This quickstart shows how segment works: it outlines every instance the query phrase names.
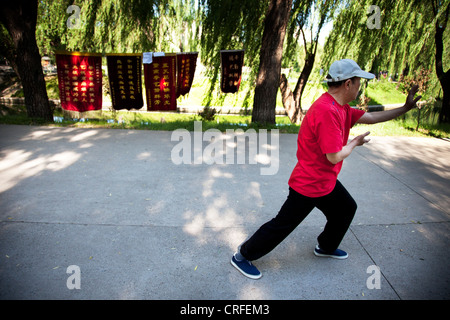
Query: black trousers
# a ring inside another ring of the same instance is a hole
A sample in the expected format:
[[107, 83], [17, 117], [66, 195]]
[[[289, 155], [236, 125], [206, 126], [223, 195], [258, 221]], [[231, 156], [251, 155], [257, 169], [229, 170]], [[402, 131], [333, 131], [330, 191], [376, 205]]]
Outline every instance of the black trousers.
[[270, 252], [290, 234], [306, 217], [315, 207], [322, 211], [326, 217], [327, 222], [323, 231], [318, 237], [318, 242], [319, 246], [322, 250], [332, 252], [337, 249], [349, 227], [356, 211], [357, 207], [356, 203], [349, 193], [338, 180], [335, 187], [331, 193], [323, 197], [313, 198], [307, 197], [298, 193], [289, 187], [289, 194], [277, 216], [263, 225], [246, 241], [241, 245], [240, 252], [246, 259], [251, 261], [256, 260]]

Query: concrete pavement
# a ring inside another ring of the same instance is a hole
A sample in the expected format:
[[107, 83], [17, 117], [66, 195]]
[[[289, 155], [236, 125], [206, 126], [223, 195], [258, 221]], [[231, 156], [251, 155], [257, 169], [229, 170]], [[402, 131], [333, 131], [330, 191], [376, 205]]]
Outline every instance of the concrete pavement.
[[[296, 161], [296, 135], [282, 133], [279, 137], [279, 169], [276, 175], [260, 175], [264, 163], [250, 164], [248, 157], [245, 164], [174, 164], [170, 156], [177, 141], [171, 141], [171, 132], [0, 125], [0, 299], [185, 299], [190, 300], [257, 299], [367, 299], [371, 300], [450, 299], [450, 270], [450, 142], [431, 138], [372, 137], [371, 143], [357, 149], [345, 162], [340, 178], [359, 205], [352, 225], [340, 246], [350, 254], [346, 261], [314, 257], [313, 248], [326, 220], [320, 212], [315, 209], [289, 237], [269, 254], [254, 263], [263, 272], [263, 277], [256, 281], [245, 278], [230, 265], [229, 261], [236, 247], [262, 224], [276, 215], [288, 194], [287, 180]], [[81, 274], [68, 270], [68, 266], [77, 266]], [[379, 274], [372, 268], [373, 264], [379, 267]], [[78, 282], [80, 288], [71, 289]]]

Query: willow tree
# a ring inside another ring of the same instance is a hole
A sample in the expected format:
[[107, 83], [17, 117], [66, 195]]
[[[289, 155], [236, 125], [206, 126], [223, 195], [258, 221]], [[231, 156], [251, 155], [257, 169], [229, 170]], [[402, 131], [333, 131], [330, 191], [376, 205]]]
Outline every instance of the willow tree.
[[[241, 1], [239, 0], [202, 0], [201, 3], [201, 26], [202, 30], [201, 35], [201, 52], [200, 56], [203, 64], [207, 67], [207, 76], [210, 80], [210, 86], [205, 98], [204, 104], [209, 107], [212, 101], [212, 96], [217, 84], [220, 70], [220, 50], [245, 50], [245, 60], [244, 64], [251, 69], [250, 81], [253, 82], [256, 76], [259, 59], [259, 52], [261, 45], [265, 13], [268, 7], [268, 1], [254, 0]], [[247, 103], [249, 99], [248, 94], [243, 103]]]
[[252, 118], [252, 122], [266, 123], [275, 124], [275, 116], [276, 100], [281, 69], [281, 65], [283, 53], [283, 45], [290, 11], [292, 4], [292, 0], [271, 0], [265, 17], [264, 28], [260, 52], [260, 60], [258, 74], [256, 80]]
[[216, 85], [220, 67], [220, 50], [231, 49], [245, 49], [245, 63], [252, 71], [250, 80], [255, 86], [253, 99], [252, 122], [265, 123], [275, 123], [275, 117], [276, 99], [279, 81], [283, 51], [283, 46], [286, 30], [289, 20], [289, 14], [292, 7], [292, 0], [268, 0], [264, 1], [258, 0], [245, 1], [235, 0], [207, 0], [202, 3], [204, 10], [202, 29], [202, 58], [205, 65], [210, 66], [209, 75], [211, 82], [207, 104], [211, 103], [211, 95]]
[[25, 98], [25, 103], [28, 116], [32, 118], [39, 118], [48, 121], [53, 121], [53, 113], [48, 100], [41, 62], [41, 58], [36, 41], [35, 35], [38, 7], [38, 1], [15, 0], [2, 3], [2, 8], [0, 11], [0, 22], [3, 26], [1, 32], [4, 39], [2, 46], [0, 46], [1, 54], [11, 61], [19, 77], [22, 84]]
[[55, 50], [79, 51], [109, 53], [114, 52], [133, 52], [156, 51], [172, 52], [197, 50], [199, 41], [200, 21], [198, 2], [194, 0], [132, 0], [126, 1], [112, 0], [93, 1], [89, 0], [69, 1], [40, 0], [39, 15], [36, 35], [41, 52], [52, 55]]
[[[308, 0], [304, 1], [295, 1], [291, 16], [291, 21], [288, 28], [287, 47], [288, 53], [299, 41], [300, 36], [302, 38], [305, 57], [303, 67], [293, 92], [290, 88], [286, 76], [282, 74], [280, 80], [280, 88], [283, 105], [292, 123], [300, 124], [303, 114], [301, 103], [301, 98], [313, 68], [316, 56], [318, 45], [318, 40], [323, 26], [333, 17], [339, 1], [333, 0]], [[306, 32], [309, 32], [310, 42], [307, 41]]]
[[[277, 0], [255, 1], [223, 0], [210, 0], [204, 2], [205, 11], [203, 20], [202, 45], [204, 64], [212, 66], [210, 76], [213, 79], [210, 90], [211, 95], [218, 75], [220, 60], [218, 56], [220, 49], [245, 49], [246, 64], [253, 71], [253, 75], [250, 79], [254, 84], [252, 122], [269, 123], [275, 123], [276, 96], [280, 85], [281, 66], [282, 58], [296, 53], [291, 48], [296, 46], [299, 41], [303, 41], [306, 55], [303, 70], [293, 93], [284, 81], [281, 86], [283, 101], [286, 108], [296, 113], [294, 123], [301, 112], [300, 99], [312, 69], [317, 51], [319, 34], [326, 21], [331, 18], [338, 2], [337, 0], [301, 0], [285, 1]], [[305, 30], [312, 31], [311, 41], [306, 42]], [[283, 51], [286, 35], [288, 42], [286, 46], [287, 50]]]
[[[450, 68], [446, 71], [444, 71], [444, 60], [443, 56], [444, 48], [444, 32], [446, 31], [446, 27], [448, 23], [450, 10], [450, 5], [447, 1], [447, 6], [445, 9], [440, 1], [433, 1], [432, 4], [433, 10], [433, 14], [435, 17], [435, 44], [436, 46], [435, 63], [436, 74], [443, 90], [443, 95], [441, 112], [438, 120], [442, 123], [450, 123]], [[447, 40], [447, 51], [449, 44]]]
[[[165, 51], [170, 48], [166, 40], [168, 33], [174, 42], [177, 35], [188, 24], [192, 24], [191, 13], [187, 11], [194, 6], [196, 0], [132, 0], [128, 1], [110, 0], [93, 1], [89, 0], [63, 0], [59, 1], [47, 0], [34, 1], [16, 0], [4, 3], [0, 12], [0, 38], [3, 42], [0, 46], [0, 53], [8, 59], [18, 75], [22, 83], [28, 115], [33, 118], [42, 118], [49, 122], [53, 120], [53, 113], [48, 100], [41, 64], [41, 53], [53, 55], [55, 50], [64, 50], [94, 52], [120, 52]], [[194, 38], [193, 33], [199, 29], [195, 28], [193, 32], [187, 33], [186, 38]]]
[[201, 18], [200, 2], [193, 0], [172, 0], [165, 3], [160, 3], [158, 10], [157, 16], [160, 21], [155, 33], [155, 44], [158, 51], [177, 52], [198, 51], [200, 34]]
[[76, 1], [70, 0], [63, 1], [41, 0], [39, 7], [39, 16], [36, 34], [40, 48], [46, 53], [52, 55], [55, 50], [62, 50], [105, 53], [116, 52], [132, 52], [153, 51], [157, 46], [156, 42], [158, 39], [156, 34], [163, 16], [170, 12], [169, 0], [132, 0], [128, 1], [110, 0], [93, 1], [89, 0], [80, 0]]
[[[435, 69], [435, 79], [439, 79], [443, 96], [443, 100], [440, 118], [441, 122], [450, 122], [450, 87], [449, 83], [450, 71], [444, 72], [445, 66], [449, 64], [448, 54], [443, 54], [446, 45], [448, 51], [450, 33], [445, 29], [448, 20], [450, 3], [445, 1], [434, 0], [430, 2], [402, 0], [398, 1], [384, 0], [378, 1], [375, 8], [372, 0], [350, 0], [340, 12], [338, 16], [333, 22], [333, 30], [327, 39], [324, 49], [324, 69], [327, 69], [333, 60], [344, 58], [354, 59], [363, 68], [376, 73], [381, 70], [386, 70], [393, 75], [397, 73], [406, 75], [420, 69], [431, 70]], [[372, 20], [377, 22], [378, 26], [371, 25]]]

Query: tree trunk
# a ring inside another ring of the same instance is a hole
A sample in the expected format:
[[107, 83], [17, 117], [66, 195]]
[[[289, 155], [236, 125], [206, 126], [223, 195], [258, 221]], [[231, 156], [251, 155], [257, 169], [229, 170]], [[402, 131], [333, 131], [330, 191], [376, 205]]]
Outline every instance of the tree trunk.
[[280, 84], [280, 89], [282, 101], [282, 103], [286, 111], [288, 116], [291, 121], [291, 123], [298, 124], [300, 123], [300, 118], [302, 118], [298, 115], [299, 109], [296, 104], [296, 102], [294, 98], [294, 95], [289, 86], [288, 81], [285, 75], [283, 74], [281, 75]]
[[41, 62], [41, 57], [37, 46], [35, 34], [37, 17], [38, 1], [17, 0], [4, 2], [0, 14], [0, 22], [4, 24], [10, 35], [14, 44], [16, 54], [15, 58], [15, 62], [23, 88], [28, 116], [32, 118], [40, 118], [46, 121], [53, 121], [53, 113], [49, 103], [45, 83]]
[[449, 75], [447, 71], [447, 81], [441, 81], [442, 85], [443, 88], [446, 86], [447, 90], [443, 89], [443, 92], [442, 108], [439, 117], [439, 123], [450, 123], [450, 93], [448, 88], [450, 87]]
[[291, 123], [300, 124], [303, 117], [303, 111], [301, 107], [301, 99], [303, 92], [305, 88], [313, 67], [315, 58], [315, 51], [312, 53], [307, 53], [304, 66], [297, 82], [294, 92], [290, 89], [285, 75], [283, 74], [280, 81], [280, 90], [281, 92], [283, 105], [286, 110], [291, 121]]
[[439, 117], [439, 123], [450, 123], [450, 69], [444, 72], [443, 67], [443, 34], [449, 18], [450, 4], [446, 10], [445, 17], [441, 26], [438, 20], [436, 23], [435, 39], [436, 51], [435, 59], [436, 73], [442, 87], [443, 92], [443, 96], [442, 107]]
[[252, 118], [252, 122], [275, 124], [275, 113], [277, 93], [280, 81], [281, 65], [283, 46], [289, 15], [292, 5], [292, 0], [271, 0], [269, 6], [265, 19], [265, 23], [260, 52], [260, 62], [259, 69], [256, 81]]

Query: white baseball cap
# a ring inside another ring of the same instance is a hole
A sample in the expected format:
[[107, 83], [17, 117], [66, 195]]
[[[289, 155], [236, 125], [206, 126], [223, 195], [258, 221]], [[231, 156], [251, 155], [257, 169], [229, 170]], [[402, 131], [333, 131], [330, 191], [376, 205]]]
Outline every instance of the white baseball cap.
[[333, 62], [331, 65], [326, 80], [328, 82], [336, 82], [352, 78], [353, 77], [358, 77], [368, 79], [372, 79], [376, 76], [374, 74], [364, 71], [360, 68], [356, 62], [350, 59], [344, 59]]

